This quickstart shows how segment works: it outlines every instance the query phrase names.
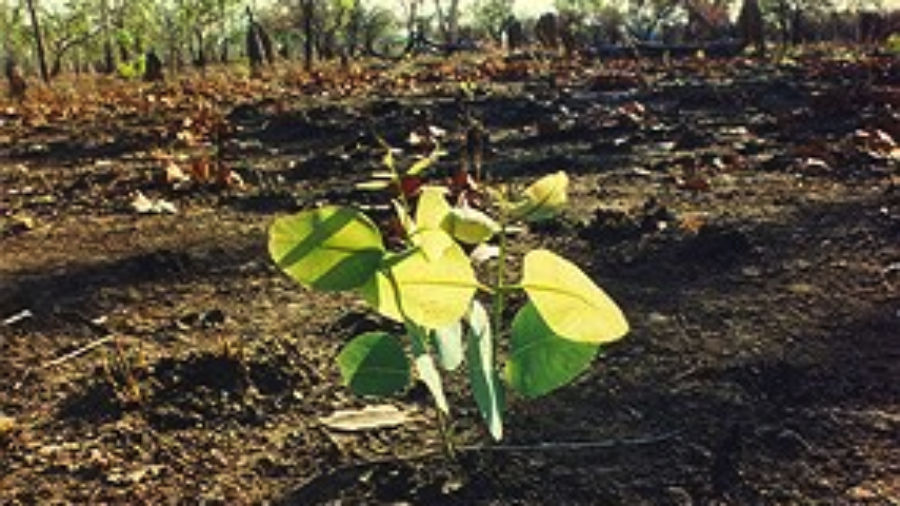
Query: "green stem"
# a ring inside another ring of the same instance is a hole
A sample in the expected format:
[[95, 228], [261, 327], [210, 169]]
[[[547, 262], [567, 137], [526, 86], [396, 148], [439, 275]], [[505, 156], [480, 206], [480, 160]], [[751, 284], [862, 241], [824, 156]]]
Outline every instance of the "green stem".
[[448, 418], [440, 408], [435, 407], [437, 418], [439, 432], [442, 443], [442, 449], [445, 456], [448, 460], [455, 460], [456, 456], [456, 449], [449, 426]]
[[499, 239], [499, 251], [495, 282], [495, 287], [492, 308], [492, 326], [494, 336], [500, 336], [502, 327], [506, 293], [505, 278], [507, 250], [507, 218], [505, 210], [506, 206], [504, 201], [500, 206], [499, 222], [500, 226]]

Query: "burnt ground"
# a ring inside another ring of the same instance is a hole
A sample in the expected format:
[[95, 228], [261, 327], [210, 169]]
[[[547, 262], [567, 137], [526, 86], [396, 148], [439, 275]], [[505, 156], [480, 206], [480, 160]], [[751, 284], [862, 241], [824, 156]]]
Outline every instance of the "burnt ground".
[[[38, 91], [24, 104], [4, 103], [0, 131], [0, 502], [5, 504], [314, 503], [512, 504], [900, 504], [900, 150], [892, 139], [900, 135], [898, 64], [890, 59], [810, 56], [778, 64], [742, 60], [617, 63], [552, 67], [544, 62], [416, 62], [353, 72], [333, 79], [286, 70], [266, 83], [210, 74], [161, 85], [81, 80]], [[353, 189], [380, 161], [379, 137], [402, 149], [410, 132], [433, 124], [448, 130], [447, 154], [435, 173], [451, 170], [459, 157], [462, 116], [480, 118], [490, 137], [484, 160], [489, 181], [518, 183], [560, 169], [572, 176], [571, 205], [563, 217], [517, 237], [526, 245], [547, 245], [583, 266], [623, 307], [633, 329], [574, 384], [539, 400], [511, 399], [504, 444], [490, 445], [462, 388], [452, 388], [459, 456], [448, 462], [421, 387], [389, 402], [413, 414], [403, 426], [342, 434], [320, 423], [333, 411], [367, 405], [340, 386], [333, 358], [346, 338], [379, 324], [353, 297], [306, 292], [275, 269], [266, 255], [266, 228], [278, 215], [328, 202], [371, 203], [374, 197]], [[213, 148], [244, 186], [204, 180]], [[177, 213], [137, 213], [132, 205], [135, 192], [174, 203]], [[189, 169], [193, 182], [167, 182], [164, 169], [172, 161]], [[479, 83], [473, 96], [460, 99], [459, 78]]]

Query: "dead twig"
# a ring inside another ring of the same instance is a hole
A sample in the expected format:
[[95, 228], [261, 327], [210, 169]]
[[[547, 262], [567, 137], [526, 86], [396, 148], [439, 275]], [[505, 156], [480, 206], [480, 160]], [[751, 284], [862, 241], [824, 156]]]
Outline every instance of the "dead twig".
[[105, 335], [86, 344], [74, 350], [47, 362], [41, 365], [41, 368], [44, 369], [58, 366], [68, 361], [79, 357], [118, 338], [114, 335]]

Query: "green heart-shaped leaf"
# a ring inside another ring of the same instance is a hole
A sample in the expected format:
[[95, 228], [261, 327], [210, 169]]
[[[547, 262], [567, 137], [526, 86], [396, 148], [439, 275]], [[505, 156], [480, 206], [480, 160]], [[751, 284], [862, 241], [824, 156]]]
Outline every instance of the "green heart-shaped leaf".
[[462, 326], [458, 320], [448, 326], [433, 330], [430, 334], [432, 344], [436, 353], [439, 364], [446, 370], [451, 371], [457, 369], [462, 362], [464, 349], [462, 339], [463, 335]]
[[520, 219], [528, 221], [541, 221], [557, 215], [567, 204], [567, 192], [569, 180], [566, 172], [560, 172], [543, 177], [531, 185], [523, 192], [522, 199], [513, 206], [510, 212], [511, 219]]
[[[442, 328], [462, 318], [479, 285], [467, 256], [457, 244], [450, 240], [442, 251], [428, 247], [417, 248], [399, 255], [388, 255], [376, 274], [361, 289], [362, 295], [368, 303], [384, 316], [403, 322], [408, 320], [428, 329]], [[444, 234], [439, 231], [429, 231], [438, 234]]]
[[416, 211], [416, 223], [419, 228], [426, 229], [438, 229], [444, 218], [450, 211], [450, 206], [446, 200], [447, 188], [432, 186], [423, 186], [418, 201]]
[[578, 342], [560, 337], [549, 327], [533, 304], [527, 303], [517, 314], [513, 321], [512, 330], [510, 355], [505, 367], [505, 376], [508, 383], [517, 391], [527, 397], [534, 398], [548, 393], [569, 383], [587, 369], [596, 355], [599, 348], [598, 344]]
[[401, 344], [395, 337], [384, 332], [369, 332], [357, 336], [344, 347], [337, 358], [343, 382], [357, 395], [387, 396], [403, 390], [410, 384], [410, 364]]
[[367, 282], [375, 273], [384, 255], [384, 248], [381, 235], [375, 224], [361, 212], [349, 208], [329, 206], [276, 219], [269, 232], [269, 252], [276, 264], [293, 278], [305, 286], [321, 290], [345, 290], [357, 288]]
[[434, 399], [436, 407], [446, 414], [449, 414], [449, 405], [444, 392], [442, 380], [440, 372], [436, 366], [435, 362], [427, 347], [428, 331], [419, 327], [415, 324], [409, 323], [406, 328], [410, 333], [414, 362], [419, 378], [426, 386]]
[[628, 322], [614, 301], [575, 265], [561, 257], [547, 250], [533, 250], [525, 256], [521, 285], [543, 319], [556, 335], [566, 339], [579, 342], [600, 344], [617, 340], [624, 336], [629, 330]]
[[499, 441], [503, 436], [503, 423], [502, 419], [505, 403], [504, 392], [494, 365], [494, 348], [493, 337], [488, 316], [486, 311], [479, 301], [473, 300], [467, 319], [471, 330], [468, 336], [468, 343], [466, 349], [466, 353], [469, 377], [472, 391], [480, 412], [488, 427], [489, 432], [494, 439]]

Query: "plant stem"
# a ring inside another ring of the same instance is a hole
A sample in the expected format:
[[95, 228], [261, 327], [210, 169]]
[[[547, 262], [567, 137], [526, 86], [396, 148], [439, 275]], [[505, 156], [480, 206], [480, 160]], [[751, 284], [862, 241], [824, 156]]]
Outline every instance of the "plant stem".
[[506, 293], [505, 278], [507, 250], [507, 231], [508, 219], [506, 215], [506, 203], [501, 201], [499, 219], [500, 230], [499, 235], [499, 250], [497, 267], [496, 272], [494, 296], [492, 307], [492, 327], [494, 336], [500, 336], [502, 327]]
[[456, 449], [449, 426], [449, 422], [447, 417], [443, 411], [439, 408], [435, 407], [439, 431], [442, 442], [442, 449], [445, 457], [449, 460], [456, 460]]

